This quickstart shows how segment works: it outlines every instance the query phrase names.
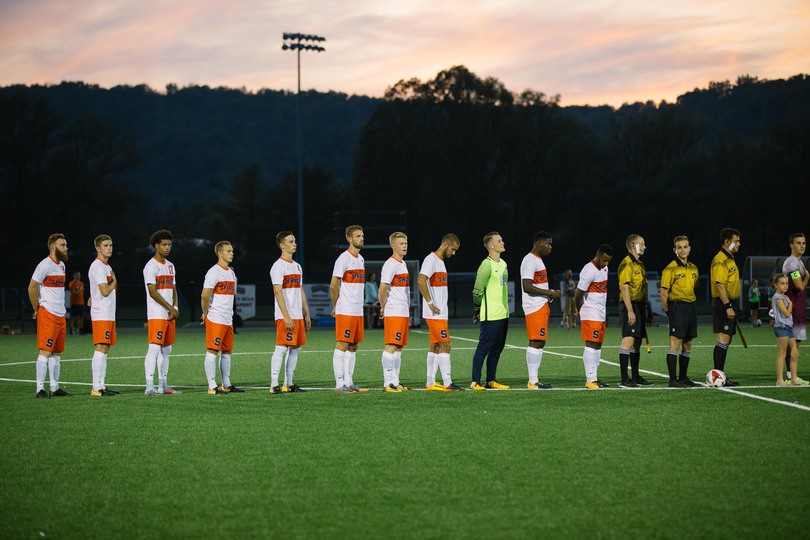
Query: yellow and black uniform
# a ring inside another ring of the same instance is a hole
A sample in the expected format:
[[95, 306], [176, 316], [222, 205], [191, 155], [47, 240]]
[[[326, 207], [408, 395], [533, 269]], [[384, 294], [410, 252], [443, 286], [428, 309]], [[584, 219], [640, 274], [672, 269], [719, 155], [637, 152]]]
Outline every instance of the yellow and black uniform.
[[690, 262], [683, 263], [679, 259], [675, 259], [662, 271], [661, 288], [668, 290], [668, 312], [670, 331], [670, 335], [688, 342], [697, 336], [697, 317], [695, 304], [696, 300], [695, 290], [698, 284], [698, 278], [699, 274], [696, 265]]
[[619, 308], [620, 321], [622, 328], [622, 337], [631, 337], [639, 339], [646, 337], [646, 327], [647, 279], [645, 266], [640, 260], [629, 253], [621, 262], [618, 268], [618, 278], [620, 290], [623, 285], [628, 285], [632, 305], [636, 318], [636, 323], [632, 326], [627, 325], [628, 313], [624, 302], [620, 299]]
[[[710, 273], [712, 301], [713, 323], [715, 333], [723, 333], [733, 337], [736, 331], [735, 321], [727, 317], [726, 309], [730, 307], [736, 312], [734, 305], [739, 299], [741, 294], [741, 287], [738, 267], [732, 254], [722, 248], [712, 260]], [[727, 293], [729, 302], [724, 305], [719, 297], [716, 284], [724, 285]]]

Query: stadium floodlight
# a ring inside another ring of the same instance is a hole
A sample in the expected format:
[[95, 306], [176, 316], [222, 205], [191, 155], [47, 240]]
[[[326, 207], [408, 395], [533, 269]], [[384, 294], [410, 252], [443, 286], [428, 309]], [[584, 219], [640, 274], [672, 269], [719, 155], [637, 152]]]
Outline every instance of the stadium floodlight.
[[309, 51], [322, 52], [326, 49], [321, 46], [303, 42], [326, 42], [326, 37], [297, 33], [282, 33], [283, 41], [282, 50], [291, 50], [296, 52], [297, 56], [297, 155], [298, 159], [297, 172], [297, 204], [298, 224], [297, 247], [297, 256], [299, 264], [304, 268], [304, 229], [303, 190], [303, 169], [300, 98], [301, 94], [301, 66], [300, 55], [301, 51]]

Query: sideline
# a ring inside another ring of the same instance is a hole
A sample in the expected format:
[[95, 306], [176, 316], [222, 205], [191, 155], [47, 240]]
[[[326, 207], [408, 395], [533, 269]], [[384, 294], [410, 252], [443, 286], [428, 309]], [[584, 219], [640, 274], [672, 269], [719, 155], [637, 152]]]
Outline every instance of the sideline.
[[[707, 389], [716, 390], [771, 403], [810, 412], [810, 406], [807, 406], [792, 402], [775, 399], [745, 392], [739, 389], [727, 388], [709, 388], [703, 383], [695, 381], [703, 387]], [[581, 359], [581, 356], [551, 351], [545, 351], [544, 354], [549, 354], [569, 358]], [[650, 370], [640, 369], [640, 371], [646, 374], [668, 379], [668, 375]], [[476, 342], [478, 341], [474, 339], [455, 336], [450, 339]], [[608, 361], [600, 358], [600, 362], [613, 366], [619, 366], [619, 364], [614, 362]], [[505, 344], [507, 348], [518, 349], [525, 349], [525, 347], [521, 347], [509, 344]], [[740, 388], [775, 388], [775, 386], [752, 386]], [[689, 391], [689, 389], [671, 389], [674, 391]], [[644, 389], [640, 391], [647, 392], [654, 389]], [[671, 390], [668, 388], [658, 388], [661, 390]], [[417, 331], [414, 333], [428, 333], [421, 331]], [[626, 390], [617, 388], [617, 390]]]

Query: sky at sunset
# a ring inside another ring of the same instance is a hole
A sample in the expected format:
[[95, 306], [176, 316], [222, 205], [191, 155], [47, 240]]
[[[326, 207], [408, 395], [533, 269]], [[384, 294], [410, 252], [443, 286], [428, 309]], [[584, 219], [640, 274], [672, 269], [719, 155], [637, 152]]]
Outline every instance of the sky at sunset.
[[806, 0], [648, 0], [593, 0], [581, 2], [566, 0], [414, 0], [404, 1], [378, 0], [84, 0], [0, 0], [0, 84], [55, 84], [67, 79], [105, 86], [146, 84], [161, 92], [167, 83], [283, 90], [296, 89], [296, 54], [281, 49], [283, 31], [325, 35], [326, 53], [302, 52], [302, 88], [378, 96], [400, 79], [431, 79], [439, 71], [461, 63], [481, 77], [496, 77], [515, 93], [527, 89], [561, 96], [563, 105], [586, 104], [594, 105], [665, 99], [670, 101], [693, 88], [747, 74], [772, 80], [810, 71], [810, 2]]

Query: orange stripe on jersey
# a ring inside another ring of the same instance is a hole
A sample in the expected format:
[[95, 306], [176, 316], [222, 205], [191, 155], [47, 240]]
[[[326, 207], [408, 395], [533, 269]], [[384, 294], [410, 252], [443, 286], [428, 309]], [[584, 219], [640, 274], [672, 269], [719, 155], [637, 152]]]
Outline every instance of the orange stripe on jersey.
[[49, 275], [43, 280], [42, 286], [47, 287], [65, 288], [66, 279], [65, 275]]
[[429, 282], [430, 286], [435, 287], [448, 287], [448, 276], [446, 272], [436, 272], [429, 278]]
[[392, 287], [408, 287], [410, 283], [409, 282], [409, 274], [396, 274], [393, 278], [391, 284]]
[[161, 289], [172, 289], [174, 284], [173, 281], [175, 276], [171, 275], [161, 275], [156, 277], [156, 289], [160, 290]]
[[365, 273], [364, 269], [354, 269], [348, 270], [343, 273], [342, 282], [347, 283], [365, 283]]
[[544, 269], [545, 270], [538, 271], [534, 273], [533, 282], [533, 284], [541, 284], [548, 283], [547, 275], [547, 271]]
[[227, 281], [221, 281], [216, 284], [214, 288], [214, 294], [227, 295], [235, 295], [235, 282]]
[[591, 283], [588, 288], [588, 292], [601, 293], [607, 293], [607, 280], [604, 281]]
[[282, 288], [301, 288], [301, 275], [285, 275], [282, 284]]

